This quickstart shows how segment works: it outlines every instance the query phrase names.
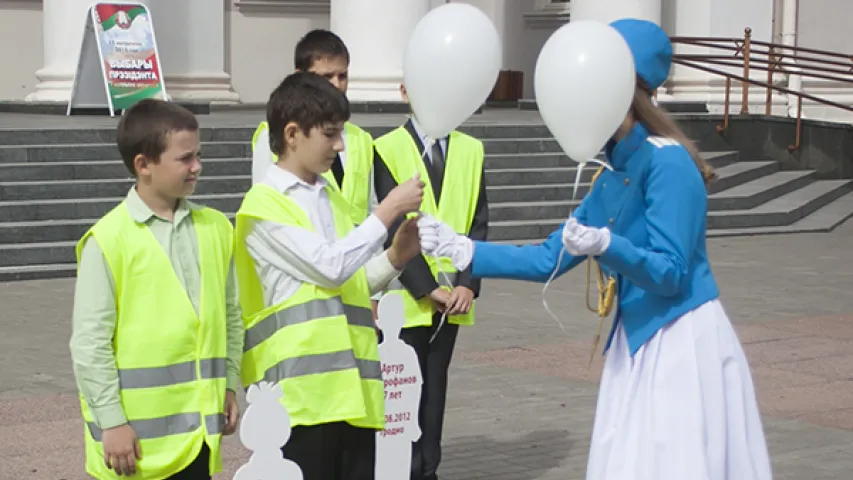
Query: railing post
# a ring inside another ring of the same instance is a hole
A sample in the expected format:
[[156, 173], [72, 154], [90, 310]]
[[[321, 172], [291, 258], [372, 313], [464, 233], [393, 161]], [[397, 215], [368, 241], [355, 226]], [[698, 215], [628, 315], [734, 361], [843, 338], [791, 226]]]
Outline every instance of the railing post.
[[774, 54], [775, 50], [772, 46], [769, 48], [768, 59], [768, 64], [767, 83], [766, 96], [765, 115], [771, 115], [771, 110], [773, 90], [772, 88], [774, 75], [775, 64], [774, 59]]
[[[747, 27], [744, 32], [743, 56], [744, 60], [743, 79], [745, 80], [749, 80], [750, 65], [751, 28]], [[741, 114], [749, 114], [748, 96], [749, 86], [749, 81], [744, 81], [742, 84], [742, 97]]]

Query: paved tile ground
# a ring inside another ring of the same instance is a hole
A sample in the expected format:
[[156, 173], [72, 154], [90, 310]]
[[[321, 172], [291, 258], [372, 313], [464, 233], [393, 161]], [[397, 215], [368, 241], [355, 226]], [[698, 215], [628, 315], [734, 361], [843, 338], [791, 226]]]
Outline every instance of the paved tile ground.
[[[711, 239], [710, 253], [725, 305], [750, 356], [777, 480], [849, 479], [853, 463], [853, 302], [853, 221], [828, 234]], [[587, 359], [597, 320], [583, 308], [583, 268], [555, 282], [547, 294], [549, 305], [564, 325], [565, 334], [541, 306], [541, 285], [487, 280], [476, 327], [463, 331], [453, 367], [447, 420], [442, 480], [500, 479], [518, 480], [583, 478], [601, 359], [587, 369]], [[67, 350], [73, 279], [0, 284], [0, 451], [0, 480], [76, 480], [85, 478], [82, 468], [82, 430]], [[226, 441], [227, 472], [216, 479], [227, 479], [247, 456], [234, 436]]]

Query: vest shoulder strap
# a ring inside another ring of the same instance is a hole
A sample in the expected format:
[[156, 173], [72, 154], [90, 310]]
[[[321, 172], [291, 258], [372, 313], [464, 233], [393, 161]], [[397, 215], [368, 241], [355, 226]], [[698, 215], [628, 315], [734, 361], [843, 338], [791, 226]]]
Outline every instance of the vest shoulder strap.
[[308, 229], [313, 229], [310, 220], [302, 209], [291, 199], [265, 184], [259, 183], [253, 185], [246, 194], [237, 214], [238, 217], [250, 217], [259, 220], [267, 220], [286, 225], [296, 225]]
[[349, 136], [357, 137], [361, 140], [371, 143], [373, 142], [373, 138], [371, 134], [357, 125], [350, 122], [346, 122], [344, 126], [346, 135]]
[[252, 151], [254, 151], [258, 136], [269, 128], [267, 121], [262, 121], [258, 126], [254, 132], [251, 141], [251, 145]]
[[451, 146], [454, 144], [462, 144], [470, 148], [483, 148], [483, 142], [480, 140], [472, 136], [460, 131], [455, 130], [450, 133], [449, 137]]

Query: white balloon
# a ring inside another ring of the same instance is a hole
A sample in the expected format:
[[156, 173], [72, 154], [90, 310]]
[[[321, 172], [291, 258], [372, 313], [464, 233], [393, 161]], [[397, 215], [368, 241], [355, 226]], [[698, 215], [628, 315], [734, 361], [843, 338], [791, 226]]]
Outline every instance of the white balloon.
[[585, 163], [595, 156], [619, 127], [629, 110], [632, 102], [636, 81], [633, 57], [627, 44], [619, 33], [608, 25], [595, 21], [575, 21], [561, 27], [547, 40], [539, 55], [535, 69], [534, 86], [536, 101], [543, 120], [567, 155], [576, 162]]
[[425, 15], [416, 26], [406, 47], [403, 65], [404, 82], [411, 106], [417, 117], [419, 125], [430, 138], [435, 139], [446, 136], [475, 112], [485, 101], [496, 83], [502, 61], [501, 42], [496, 29], [490, 19], [479, 9], [468, 4], [452, 3], [437, 7]]

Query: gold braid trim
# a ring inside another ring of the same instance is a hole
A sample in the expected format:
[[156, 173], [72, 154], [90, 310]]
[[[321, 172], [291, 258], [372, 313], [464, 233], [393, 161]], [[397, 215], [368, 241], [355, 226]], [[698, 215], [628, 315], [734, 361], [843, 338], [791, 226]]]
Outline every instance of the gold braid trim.
[[[591, 257], [587, 258], [586, 305], [591, 312], [598, 314], [600, 318], [598, 329], [594, 338], [589, 360], [589, 366], [591, 366], [592, 361], [600, 343], [601, 333], [605, 319], [611, 314], [616, 298], [616, 280], [612, 277], [605, 277], [598, 262]], [[597, 272], [596, 279], [598, 294], [598, 302], [596, 307], [592, 306], [590, 300], [590, 294], [592, 279], [592, 273], [591, 271], [594, 264]], [[601, 166], [591, 179], [591, 188], [605, 168]]]

